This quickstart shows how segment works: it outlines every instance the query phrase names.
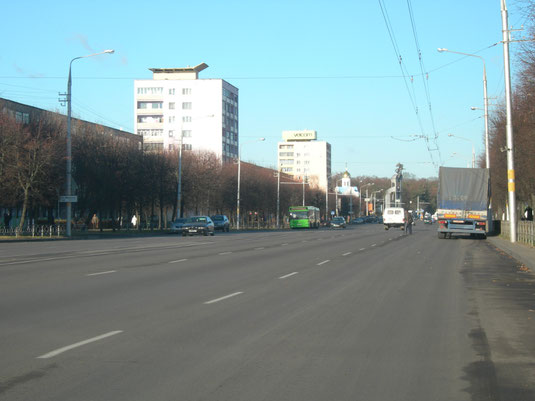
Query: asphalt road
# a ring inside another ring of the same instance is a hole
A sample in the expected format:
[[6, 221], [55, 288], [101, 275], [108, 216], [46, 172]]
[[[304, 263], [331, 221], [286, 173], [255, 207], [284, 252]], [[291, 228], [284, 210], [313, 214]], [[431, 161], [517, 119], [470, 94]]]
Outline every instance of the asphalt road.
[[161, 237], [0, 244], [0, 400], [219, 400], [319, 400], [426, 400], [535, 400], [535, 291], [533, 275], [521, 273], [517, 262], [494, 249], [486, 240], [437, 240], [436, 227], [418, 224], [410, 237], [397, 228], [386, 231], [379, 225], [352, 226], [344, 230], [312, 230], [218, 234], [214, 237]]

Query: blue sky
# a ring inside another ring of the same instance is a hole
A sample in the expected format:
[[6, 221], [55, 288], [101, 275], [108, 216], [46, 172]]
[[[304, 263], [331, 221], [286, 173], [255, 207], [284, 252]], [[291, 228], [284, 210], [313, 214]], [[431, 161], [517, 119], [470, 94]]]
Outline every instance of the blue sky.
[[[58, 101], [58, 93], [66, 91], [68, 65], [72, 58], [114, 48], [115, 53], [76, 61], [73, 65], [73, 116], [133, 132], [133, 80], [151, 78], [150, 68], [167, 68], [191, 66], [204, 62], [210, 66], [199, 77], [224, 79], [240, 89], [240, 135], [242, 142], [265, 136], [267, 141], [243, 145], [242, 159], [266, 166], [276, 166], [276, 147], [283, 130], [315, 129], [319, 139], [332, 143], [332, 171], [343, 171], [346, 166], [352, 175], [392, 176], [398, 162], [404, 163], [405, 171], [420, 177], [437, 176], [436, 165], [466, 167], [471, 158], [472, 142], [478, 154], [484, 152], [482, 111], [472, 111], [470, 107], [483, 107], [482, 62], [476, 58], [436, 52], [438, 47], [483, 56], [487, 64], [488, 94], [494, 104], [501, 102], [504, 96], [503, 49], [501, 44], [487, 48], [501, 39], [500, 0], [440, 1], [407, 0], [329, 1], [186, 1], [48, 2], [35, 0], [6, 3], [3, 7], [2, 48], [0, 55], [0, 97], [51, 110], [67, 113]], [[518, 2], [508, 0], [509, 24], [517, 29], [528, 21]], [[436, 137], [439, 150], [428, 151], [425, 141], [417, 136]], [[398, 53], [394, 49], [385, 21], [384, 12], [388, 18]], [[401, 54], [408, 76], [403, 77], [396, 55]], [[517, 45], [511, 44], [513, 72]], [[423, 64], [419, 62], [416, 42], [421, 52]], [[415, 40], [409, 9], [416, 29]]]

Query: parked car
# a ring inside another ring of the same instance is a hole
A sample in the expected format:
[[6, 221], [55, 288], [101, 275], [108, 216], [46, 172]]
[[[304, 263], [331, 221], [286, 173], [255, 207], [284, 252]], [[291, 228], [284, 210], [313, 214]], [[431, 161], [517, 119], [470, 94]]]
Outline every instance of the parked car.
[[214, 229], [216, 230], [220, 230], [223, 232], [229, 232], [230, 230], [230, 224], [229, 220], [226, 215], [213, 215], [215, 216], [211, 216], [211, 218], [214, 224]]
[[351, 224], [364, 224], [364, 219], [360, 217], [356, 218], [351, 221]]
[[182, 230], [183, 226], [187, 219], [185, 218], [177, 218], [176, 220], [171, 223], [170, 230], [171, 233], [178, 234], [182, 233]]
[[195, 216], [193, 217], [189, 217], [183, 226], [182, 231], [182, 236], [193, 235], [203, 235], [205, 236], [210, 235], [214, 236], [214, 224], [210, 217], [206, 216]]
[[346, 223], [344, 218], [342, 217], [334, 217], [331, 221], [330, 226], [333, 228], [346, 228]]

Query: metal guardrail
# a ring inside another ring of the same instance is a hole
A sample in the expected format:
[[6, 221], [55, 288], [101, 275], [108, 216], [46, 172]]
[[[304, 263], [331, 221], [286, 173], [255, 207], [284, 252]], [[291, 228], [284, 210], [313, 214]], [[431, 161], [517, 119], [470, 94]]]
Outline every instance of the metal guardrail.
[[28, 237], [51, 237], [56, 236], [58, 237], [65, 233], [65, 227], [60, 225], [35, 225], [31, 226], [28, 226], [22, 229], [18, 227], [4, 227], [0, 228], [0, 236]]
[[[535, 246], [535, 222], [531, 221], [518, 221], [517, 224], [517, 241], [531, 246]], [[501, 235], [509, 239], [510, 239], [510, 225], [509, 221], [501, 221]]]

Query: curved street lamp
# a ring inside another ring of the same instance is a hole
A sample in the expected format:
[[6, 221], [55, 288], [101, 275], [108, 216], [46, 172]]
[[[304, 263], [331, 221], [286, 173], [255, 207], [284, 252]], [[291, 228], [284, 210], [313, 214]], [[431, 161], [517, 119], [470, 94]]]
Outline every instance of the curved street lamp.
[[72, 80], [71, 77], [72, 63], [76, 60], [104, 54], [113, 54], [115, 50], [109, 49], [98, 53], [73, 58], [70, 62], [69, 67], [68, 82], [66, 102], [67, 102], [67, 140], [66, 147], [67, 145], [66, 156], [66, 200], [66, 233], [67, 237], [71, 237], [72, 207], [72, 190], [71, 186], [72, 176], [72, 156], [71, 125], [71, 95]]
[[487, 84], [486, 67], [484, 58], [480, 56], [473, 54], [466, 53], [454, 51], [444, 48], [438, 48], [437, 51], [442, 53], [443, 52], [447, 52], [466, 56], [473, 57], [480, 59], [483, 63], [483, 79], [484, 101], [484, 110], [485, 132], [485, 152], [486, 168], [490, 168], [489, 145], [489, 140], [488, 117], [488, 107]]
[[462, 136], [457, 136], [453, 134], [449, 133], [451, 134], [448, 134], [448, 137], [452, 137], [470, 142], [472, 145], [472, 168], [475, 168], [475, 149], [473, 141], [467, 138], [461, 137]]

